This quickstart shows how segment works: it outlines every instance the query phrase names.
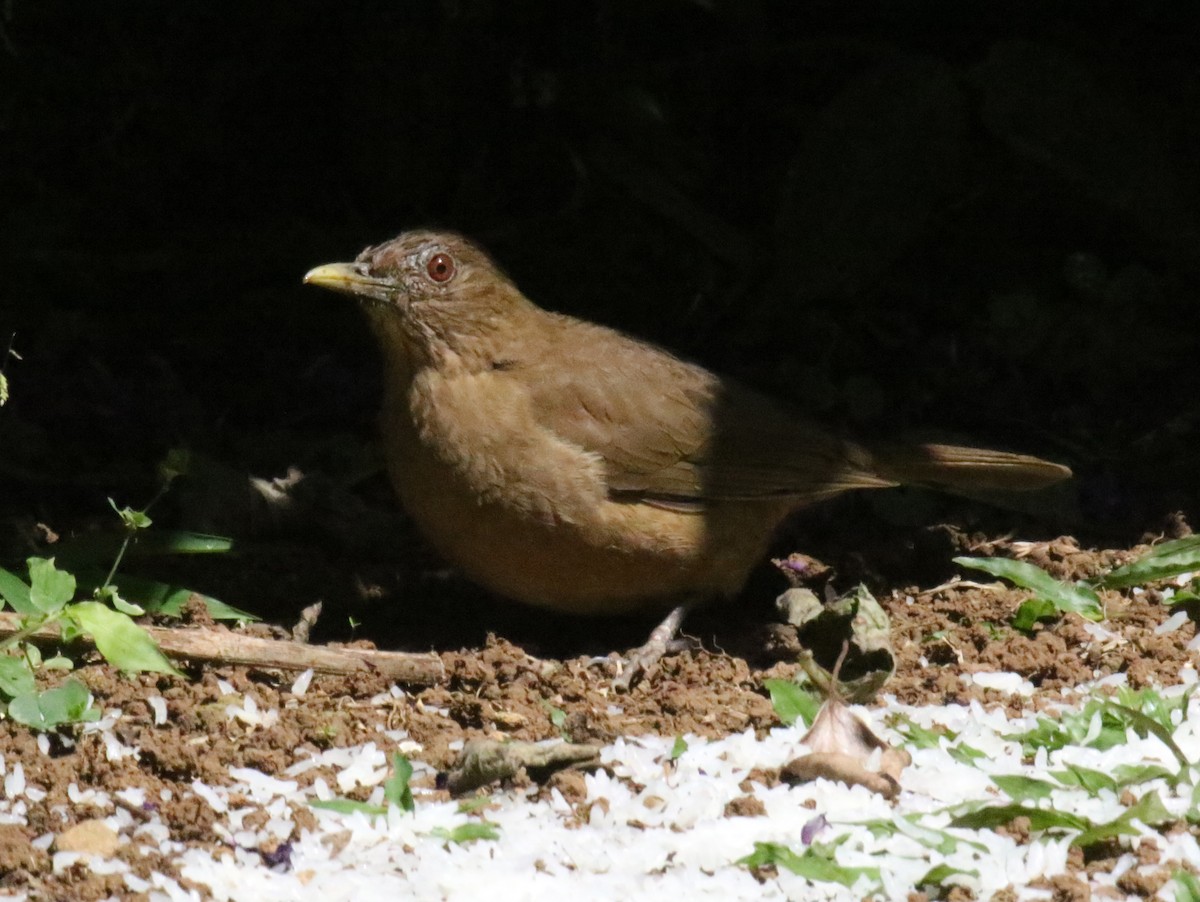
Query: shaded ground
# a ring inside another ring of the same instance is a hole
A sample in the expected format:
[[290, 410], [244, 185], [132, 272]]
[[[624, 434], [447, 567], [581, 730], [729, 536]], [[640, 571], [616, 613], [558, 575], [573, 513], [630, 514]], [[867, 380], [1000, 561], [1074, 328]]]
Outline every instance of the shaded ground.
[[[232, 667], [191, 668], [188, 680], [146, 675], [126, 678], [93, 659], [78, 670], [105, 711], [122, 710], [115, 736], [127, 747], [140, 749], [140, 757], [114, 755], [98, 733], [73, 738], [71, 731], [42, 738], [8, 722], [0, 731], [0, 753], [9, 776], [19, 763], [26, 783], [46, 789], [43, 804], [28, 806], [26, 826], [0, 824], [0, 887], [48, 898], [96, 899], [129, 892], [120, 875], [97, 876], [80, 864], [55, 875], [48, 852], [32, 842], [106, 813], [87, 805], [87, 790], [145, 789], [145, 803], [121, 803], [138, 818], [154, 810], [169, 826], [171, 840], [217, 853], [229, 846], [211, 830], [217, 814], [191, 789], [194, 779], [210, 785], [230, 785], [229, 767], [248, 767], [279, 776], [302, 748], [316, 751], [374, 741], [391, 754], [387, 730], [404, 730], [422, 749], [412, 756], [442, 771], [450, 766], [462, 741], [486, 736], [533, 740], [567, 736], [576, 741], [601, 743], [639, 734], [721, 736], [746, 730], [765, 731], [779, 723], [762, 687], [764, 678], [794, 676], [795, 631], [748, 612], [702, 612], [689, 625], [689, 632], [704, 637], [705, 649], [668, 657], [625, 697], [609, 690], [616, 657], [536, 658], [505, 639], [490, 637], [483, 646], [441, 653], [449, 678], [442, 686], [396, 693], [380, 678], [317, 676], [303, 697], [290, 692], [296, 674]], [[885, 691], [913, 705], [978, 700], [985, 705], [1010, 705], [1010, 697], [974, 686], [963, 676], [978, 671], [1012, 671], [1030, 680], [1040, 690], [1027, 703], [1037, 706], [1079, 683], [1122, 672], [1133, 686], [1176, 684], [1183, 665], [1198, 661], [1185, 647], [1196, 633], [1194, 621], [1161, 635], [1155, 629], [1170, 615], [1157, 590], [1104, 596], [1107, 618], [1099, 627], [1071, 615], [1024, 635], [1006, 625], [1026, 593], [990, 584], [952, 582], [937, 586], [896, 581], [872, 586], [890, 618], [898, 669]], [[1029, 544], [966, 535], [947, 526], [934, 531], [963, 553], [1020, 556], [1062, 577], [1078, 578], [1104, 571], [1147, 549], [1083, 550], [1070, 538]], [[116, 850], [145, 879], [155, 871], [178, 876], [170, 854], [145, 854], [143, 841]], [[577, 774], [555, 776], [550, 783], [576, 805], [584, 798]], [[278, 711], [278, 722], [247, 720], [242, 702], [252, 696], [261, 712]], [[303, 786], [319, 778], [336, 786], [330, 767], [315, 767], [296, 778]], [[150, 696], [161, 696], [166, 702], [166, 723], [156, 724]], [[286, 849], [262, 848], [263, 859], [286, 866]], [[1102, 850], [1099, 859], [1076, 859], [1078, 869], [1104, 867]], [[296, 824], [311, 823], [311, 814], [295, 809]], [[1186, 532], [1186, 523], [1175, 521], [1169, 538]], [[1133, 895], [1151, 895], [1157, 887], [1130, 888]], [[921, 569], [914, 551], [908, 564]]]

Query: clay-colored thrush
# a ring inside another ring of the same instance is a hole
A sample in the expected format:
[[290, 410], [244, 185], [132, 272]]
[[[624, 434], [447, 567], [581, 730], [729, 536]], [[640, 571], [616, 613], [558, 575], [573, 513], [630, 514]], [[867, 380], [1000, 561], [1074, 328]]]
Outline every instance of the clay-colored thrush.
[[[386, 381], [381, 427], [388, 472], [404, 507], [436, 548], [471, 578], [514, 600], [578, 614], [610, 614], [676, 606], [737, 593], [784, 516], [799, 506], [853, 489], [918, 484], [966, 492], [1037, 489], [1069, 477], [1068, 468], [1030, 456], [950, 445], [862, 446], [828, 434], [788, 407], [643, 341], [535, 306], [481, 249], [456, 234], [415, 230], [362, 252], [355, 262], [319, 266], [304, 281], [358, 297], [384, 354]], [[660, 646], [683, 618], [679, 606], [656, 633]]]

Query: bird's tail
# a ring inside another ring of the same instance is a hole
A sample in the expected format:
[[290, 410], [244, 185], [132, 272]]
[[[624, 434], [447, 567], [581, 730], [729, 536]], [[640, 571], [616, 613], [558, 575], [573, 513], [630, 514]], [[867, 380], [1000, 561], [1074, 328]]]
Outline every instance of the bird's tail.
[[1030, 491], [1047, 487], [1070, 477], [1073, 473], [1068, 467], [1029, 455], [943, 444], [876, 445], [870, 449], [877, 474], [900, 484], [924, 486], [958, 494], [998, 491]]

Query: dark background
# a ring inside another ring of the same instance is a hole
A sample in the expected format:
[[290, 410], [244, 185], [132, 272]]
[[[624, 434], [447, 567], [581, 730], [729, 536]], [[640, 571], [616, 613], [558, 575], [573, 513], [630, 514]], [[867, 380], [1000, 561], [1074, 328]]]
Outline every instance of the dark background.
[[[1200, 428], [1197, 287], [1200, 282], [1200, 31], [1187, 3], [557, 2], [9, 2], [0, 8], [0, 347], [15, 333], [10, 402], [0, 410], [0, 505], [10, 557], [28, 555], [38, 521], [65, 535], [112, 521], [105, 496], [137, 505], [153, 494], [154, 466], [168, 448], [186, 445], [212, 472], [281, 476], [290, 465], [328, 476], [373, 506], [389, 504], [382, 480], [370, 473], [378, 371], [374, 345], [350, 302], [300, 285], [303, 272], [419, 225], [450, 226], [480, 239], [536, 302], [626, 329], [782, 397], [850, 434], [936, 436], [1031, 451], [1070, 463], [1079, 474], [1066, 495], [1034, 509], [1033, 527], [1131, 542], [1176, 510], [1197, 514]], [[349, 591], [345, 552], [318, 545], [297, 553], [246, 545], [239, 558], [190, 571], [188, 578], [254, 610], [273, 597], [290, 606]], [[240, 529], [195, 497], [209, 493], [197, 475], [159, 515], [184, 527]], [[895, 520], [897, 502], [869, 502], [847, 511]], [[318, 556], [337, 577], [316, 578], [297, 559]]]

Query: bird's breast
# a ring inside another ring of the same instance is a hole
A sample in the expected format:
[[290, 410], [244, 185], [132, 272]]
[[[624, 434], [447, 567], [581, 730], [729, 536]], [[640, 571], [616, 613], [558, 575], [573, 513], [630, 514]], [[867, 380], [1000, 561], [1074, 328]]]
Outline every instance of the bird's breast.
[[406, 459], [419, 462], [412, 475], [421, 474], [422, 485], [408, 487], [409, 491], [444, 489], [452, 484], [479, 505], [493, 504], [544, 522], [576, 522], [606, 496], [602, 458], [562, 439], [540, 425], [525, 386], [502, 371], [466, 372], [448, 374], [430, 369], [418, 374], [409, 386], [405, 402], [387, 405], [395, 414], [385, 426]]

